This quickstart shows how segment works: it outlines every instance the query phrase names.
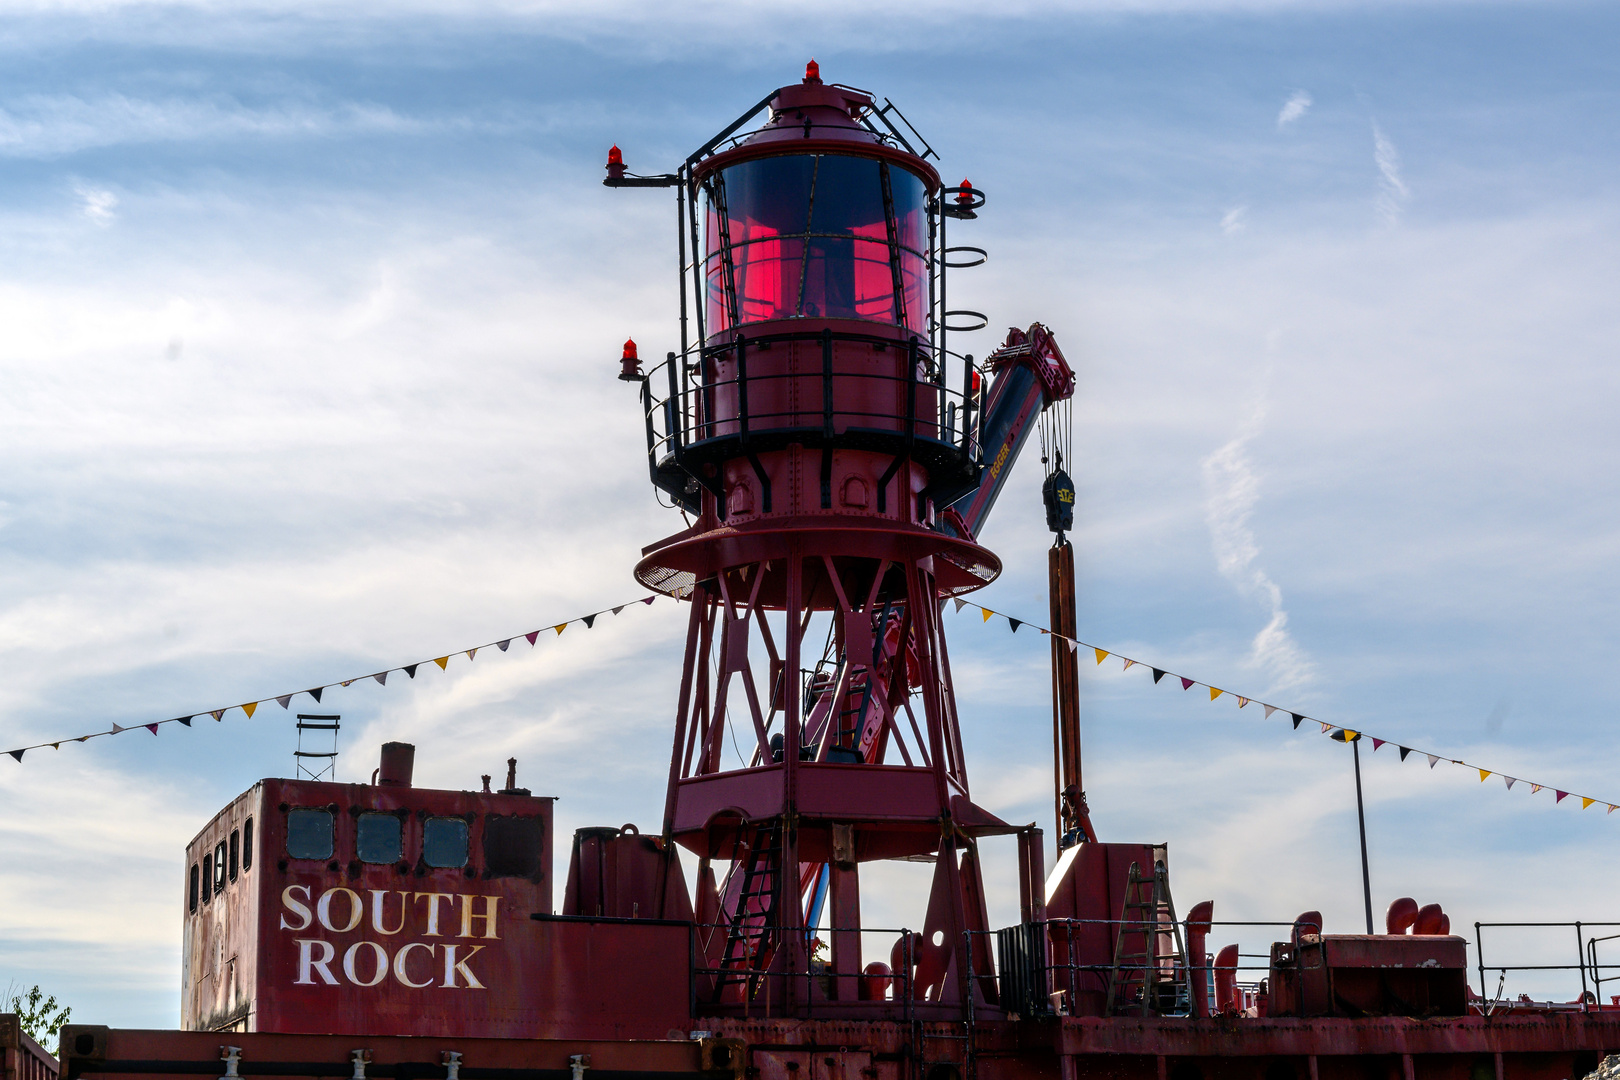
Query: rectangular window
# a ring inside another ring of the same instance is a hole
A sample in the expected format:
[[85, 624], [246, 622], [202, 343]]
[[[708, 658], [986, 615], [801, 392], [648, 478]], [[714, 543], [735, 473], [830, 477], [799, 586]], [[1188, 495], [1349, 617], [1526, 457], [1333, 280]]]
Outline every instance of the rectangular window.
[[538, 880], [542, 866], [542, 822], [539, 816], [510, 816], [490, 815], [485, 818], [483, 843], [485, 866], [490, 877], [522, 877]]
[[393, 863], [400, 860], [402, 851], [402, 825], [400, 817], [387, 813], [364, 813], [359, 816], [357, 826], [357, 850], [359, 859], [364, 863], [381, 864]]
[[200, 877], [198, 864], [193, 863], [190, 868], [189, 877], [188, 902], [188, 909], [190, 913], [195, 914], [199, 905], [199, 893]]
[[298, 859], [331, 859], [333, 852], [333, 814], [326, 809], [296, 808], [288, 811], [287, 822], [286, 851], [290, 857]]
[[254, 832], [254, 820], [250, 817], [244, 822], [243, 833], [242, 862], [242, 868], [245, 873], [250, 870], [253, 862]]
[[430, 818], [424, 824], [423, 859], [427, 866], [441, 868], [466, 866], [468, 853], [468, 822], [461, 818]]
[[228, 877], [231, 882], [235, 882], [238, 876], [240, 849], [240, 834], [239, 830], [233, 830], [229, 839], [229, 870]]
[[202, 862], [201, 885], [201, 900], [205, 904], [211, 900], [212, 895], [213, 865], [212, 853], [204, 855]]

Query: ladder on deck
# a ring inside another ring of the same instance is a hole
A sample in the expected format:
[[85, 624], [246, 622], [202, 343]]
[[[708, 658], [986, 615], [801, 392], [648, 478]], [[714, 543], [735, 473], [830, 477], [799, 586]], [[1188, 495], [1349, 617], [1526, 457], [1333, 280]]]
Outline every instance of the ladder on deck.
[[[1191, 1010], [1190, 971], [1181, 931], [1170, 896], [1167, 871], [1164, 862], [1156, 860], [1152, 874], [1143, 875], [1137, 862], [1131, 864], [1117, 933], [1104, 1015], [1120, 1015], [1139, 1010], [1140, 1015], [1188, 1015]], [[1139, 1000], [1132, 1001], [1128, 992], [1133, 984], [1140, 988]]]
[[781, 874], [782, 848], [781, 821], [774, 820], [758, 827], [747, 851], [743, 882], [733, 917], [728, 927], [726, 942], [715, 986], [716, 1000], [720, 1000], [727, 985], [747, 984], [746, 996], [751, 998], [773, 955], [779, 934], [777, 907]]

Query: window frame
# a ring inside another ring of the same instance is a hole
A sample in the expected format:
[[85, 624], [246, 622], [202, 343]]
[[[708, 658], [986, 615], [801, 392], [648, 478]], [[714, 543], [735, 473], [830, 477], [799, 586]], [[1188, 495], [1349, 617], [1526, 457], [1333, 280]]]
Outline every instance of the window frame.
[[[283, 847], [288, 857], [295, 860], [319, 862], [334, 859], [337, 848], [336, 833], [337, 816], [329, 806], [293, 806], [286, 811], [286, 828]], [[328, 846], [324, 855], [303, 855], [295, 853], [290, 846], [294, 836], [293, 825], [294, 814], [317, 814], [326, 816]]]

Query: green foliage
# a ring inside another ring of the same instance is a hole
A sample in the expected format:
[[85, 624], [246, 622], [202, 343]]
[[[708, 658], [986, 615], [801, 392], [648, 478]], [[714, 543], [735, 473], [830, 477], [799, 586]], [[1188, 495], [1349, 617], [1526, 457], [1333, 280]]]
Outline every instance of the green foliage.
[[12, 1011], [18, 1014], [22, 1028], [34, 1039], [43, 1045], [49, 1040], [54, 1041], [62, 1026], [70, 1020], [71, 1007], [58, 1008], [55, 996], [46, 997], [39, 986], [35, 985], [26, 995], [10, 995], [7, 1003]]

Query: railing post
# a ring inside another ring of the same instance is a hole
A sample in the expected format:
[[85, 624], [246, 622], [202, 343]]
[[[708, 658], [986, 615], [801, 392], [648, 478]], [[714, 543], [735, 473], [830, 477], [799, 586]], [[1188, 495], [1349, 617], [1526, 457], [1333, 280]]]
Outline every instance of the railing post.
[[678, 386], [677, 365], [677, 354], [670, 351], [667, 355], [667, 379], [669, 390], [666, 408], [667, 437], [670, 443], [672, 454], [678, 464], [681, 458], [684, 417], [684, 410], [680, 405], [682, 395]]
[[1481, 923], [1476, 921], [1475, 925], [1476, 931], [1476, 957], [1481, 984], [1480, 989], [1481, 1002], [1485, 1001], [1485, 992], [1486, 986], [1484, 972]]
[[1577, 939], [1577, 959], [1580, 967], [1581, 985], [1581, 1003], [1583, 1012], [1587, 1011], [1586, 1007], [1587, 989], [1586, 965], [1583, 947], [1582, 924], [1578, 919], [1575, 924]]

